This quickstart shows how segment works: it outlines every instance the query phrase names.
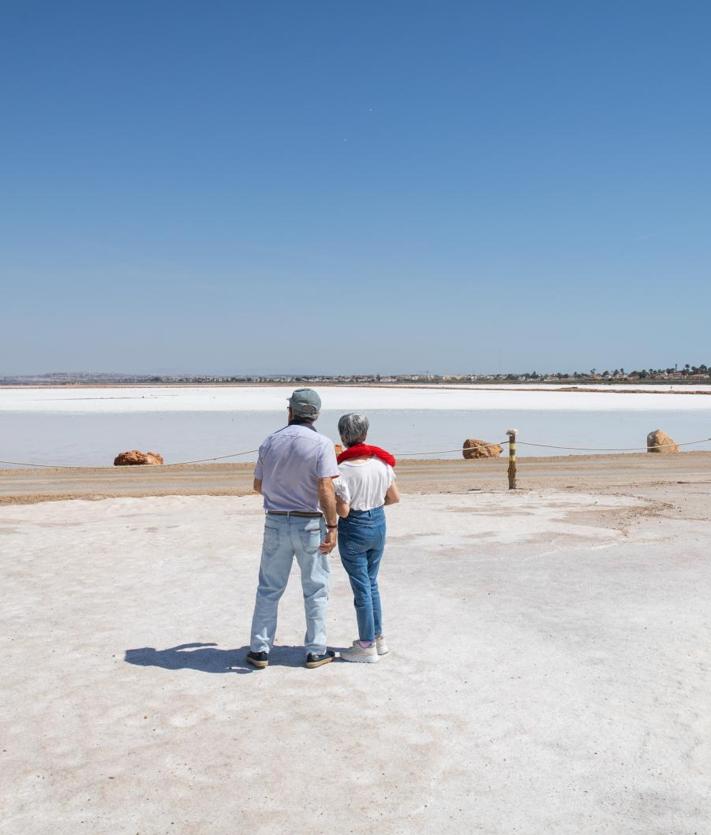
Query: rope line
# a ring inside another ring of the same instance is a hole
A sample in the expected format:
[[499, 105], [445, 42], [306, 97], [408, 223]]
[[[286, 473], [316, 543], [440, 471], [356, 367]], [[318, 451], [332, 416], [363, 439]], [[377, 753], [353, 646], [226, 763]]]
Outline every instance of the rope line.
[[709, 442], [711, 438], [707, 438], [681, 443], [673, 443], [651, 445], [646, 447], [622, 448], [589, 448], [560, 446], [549, 444], [523, 441], [517, 438], [517, 443], [522, 445], [571, 451], [598, 452], [637, 452], [652, 449], [659, 449], [670, 446], [677, 446], [677, 447], [694, 445]]
[[0, 464], [4, 464], [32, 468], [48, 468], [52, 469], [61, 468], [85, 468], [77, 465], [58, 465], [34, 463], [11, 461], [0, 460]]
[[243, 456], [255, 453], [259, 451], [258, 448], [250, 450], [244, 451], [229, 454], [210, 458], [199, 459], [177, 462], [171, 462], [161, 466], [177, 466], [201, 463], [205, 463]]
[[[453, 453], [457, 452], [461, 453], [467, 449], [465, 446], [461, 446], [452, 449], [417, 452], [407, 452], [393, 453], [396, 458], [424, 455], [433, 455]], [[494, 442], [486, 442], [487, 445], [495, 445], [497, 444], [502, 446], [509, 443], [508, 439], [504, 441]]]
[[[651, 449], [660, 449], [673, 444], [661, 444], [645, 447], [618, 448], [578, 447], [563, 446], [543, 443], [523, 441], [517, 438], [516, 443], [531, 447], [583, 452], [641, 452]], [[159, 466], [168, 467], [183, 466], [202, 463], [207, 463], [245, 456], [259, 452], [258, 448], [212, 457], [167, 463]], [[64, 469], [86, 469], [92, 467], [81, 465], [50, 464], [4, 460], [0, 460], [0, 465], [7, 465], [31, 468]], [[395, 453], [396, 457], [402, 458], [426, 455], [439, 455], [455, 453], [461, 453], [467, 449], [464, 445], [451, 449]], [[711, 442], [711, 437], [676, 444], [677, 448]], [[510, 443], [509, 439], [497, 442], [501, 447]]]
[[[228, 459], [242, 456], [258, 452], [258, 449], [243, 451], [215, 457], [175, 462], [171, 462], [153, 466], [171, 467], [210, 462]], [[6, 464], [31, 468], [70, 469], [68, 468], [84, 469], [91, 468], [89, 465], [85, 466], [82, 465], [48, 464], [10, 461], [0, 460], [0, 464]]]

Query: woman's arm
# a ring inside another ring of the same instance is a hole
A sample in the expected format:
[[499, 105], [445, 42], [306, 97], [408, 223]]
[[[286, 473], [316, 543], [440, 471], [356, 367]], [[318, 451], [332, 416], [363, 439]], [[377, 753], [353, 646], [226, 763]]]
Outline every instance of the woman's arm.
[[385, 496], [384, 504], [389, 505], [397, 503], [400, 501], [400, 494], [397, 485], [394, 481], [388, 489]]
[[350, 512], [350, 502], [351, 498], [349, 489], [344, 479], [341, 477], [334, 480], [334, 487], [336, 498], [336, 511], [339, 517], [346, 518]]

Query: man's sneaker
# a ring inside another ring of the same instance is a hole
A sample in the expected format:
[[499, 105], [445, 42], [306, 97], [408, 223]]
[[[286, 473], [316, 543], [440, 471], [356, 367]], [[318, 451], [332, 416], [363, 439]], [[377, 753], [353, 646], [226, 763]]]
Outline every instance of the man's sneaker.
[[246, 655], [246, 660], [257, 669], [262, 669], [268, 666], [268, 652], [257, 652], [251, 651]]
[[377, 650], [376, 643], [366, 648], [362, 647], [356, 640], [351, 647], [340, 652], [340, 656], [343, 660], [351, 662], [368, 663], [374, 663], [379, 661], [379, 656]]
[[380, 656], [387, 655], [390, 651], [385, 641], [385, 637], [381, 635], [376, 638], [376, 644], [377, 654]]
[[308, 653], [305, 666], [310, 669], [319, 667], [325, 664], [332, 662], [335, 656], [335, 652], [331, 650], [327, 650], [324, 654]]

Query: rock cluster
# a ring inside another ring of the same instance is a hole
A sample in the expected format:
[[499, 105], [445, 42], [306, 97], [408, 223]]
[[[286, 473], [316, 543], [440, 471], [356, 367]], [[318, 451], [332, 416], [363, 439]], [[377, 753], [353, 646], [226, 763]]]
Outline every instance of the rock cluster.
[[679, 452], [679, 447], [669, 435], [660, 429], [650, 432], [647, 436], [647, 452], [652, 453], [675, 453]]
[[503, 451], [501, 445], [495, 443], [491, 443], [478, 439], [466, 439], [463, 443], [463, 457], [466, 459], [471, 459], [499, 457]]
[[142, 452], [138, 450], [131, 450], [120, 453], [114, 460], [114, 466], [141, 465], [160, 465], [164, 464], [164, 459], [159, 453], [153, 452]]

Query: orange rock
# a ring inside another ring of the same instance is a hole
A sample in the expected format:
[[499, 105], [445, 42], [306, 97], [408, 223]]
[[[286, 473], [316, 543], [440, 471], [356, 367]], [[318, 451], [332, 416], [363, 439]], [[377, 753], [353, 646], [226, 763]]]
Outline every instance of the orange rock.
[[659, 453], [666, 454], [679, 452], [679, 447], [668, 434], [661, 430], [657, 429], [647, 435], [647, 452], [652, 453]]
[[141, 465], [160, 465], [164, 464], [164, 459], [159, 453], [153, 452], [142, 452], [138, 450], [131, 450], [120, 453], [114, 460], [114, 466]]
[[463, 444], [463, 457], [466, 459], [471, 459], [497, 457], [501, 455], [503, 450], [501, 445], [484, 441], [479, 439], [466, 439]]

